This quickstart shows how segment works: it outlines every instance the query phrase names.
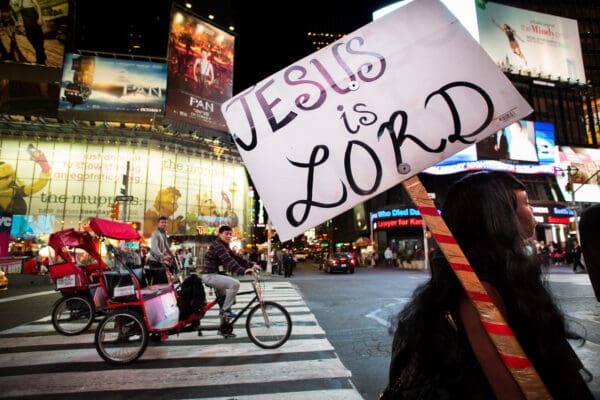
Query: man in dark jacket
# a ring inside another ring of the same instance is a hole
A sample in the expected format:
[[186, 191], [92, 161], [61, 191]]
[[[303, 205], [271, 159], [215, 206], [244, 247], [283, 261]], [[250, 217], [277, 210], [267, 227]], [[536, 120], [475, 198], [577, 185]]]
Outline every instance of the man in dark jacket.
[[226, 296], [220, 311], [221, 318], [234, 318], [236, 315], [231, 309], [240, 286], [240, 282], [236, 279], [225, 275], [225, 272], [229, 272], [234, 275], [251, 274], [258, 266], [238, 255], [230, 249], [230, 244], [233, 235], [232, 228], [224, 225], [219, 228], [218, 232], [218, 236], [211, 244], [205, 256], [205, 262], [202, 279], [206, 285], [212, 287], [220, 293], [224, 292]]
[[292, 274], [293, 264], [294, 262], [293, 257], [290, 253], [288, 249], [283, 249], [282, 264], [283, 264], [284, 274], [285, 277], [290, 277]]

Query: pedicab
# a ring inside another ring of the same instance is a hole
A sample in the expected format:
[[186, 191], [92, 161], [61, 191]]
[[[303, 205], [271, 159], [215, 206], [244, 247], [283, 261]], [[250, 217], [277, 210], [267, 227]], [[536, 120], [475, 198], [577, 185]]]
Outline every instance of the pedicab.
[[[98, 218], [91, 218], [89, 226], [96, 236], [87, 231], [78, 231], [72, 228], [56, 232], [50, 235], [49, 244], [55, 254], [50, 258], [49, 275], [55, 282], [56, 290], [61, 292], [62, 296], [53, 306], [51, 315], [52, 323], [57, 332], [68, 336], [80, 334], [88, 329], [96, 318], [102, 317], [106, 311], [106, 289], [102, 282], [103, 272], [107, 272], [127, 262], [127, 255], [120, 249], [111, 245], [107, 245], [107, 254], [104, 259], [100, 253], [100, 244], [110, 239], [134, 241], [142, 237], [130, 224]], [[108, 265], [106, 257], [111, 257], [113, 266]]]
[[163, 269], [168, 278], [166, 283], [155, 283], [151, 284], [125, 263], [125, 271], [101, 271], [101, 283], [106, 289], [106, 315], [97, 325], [94, 342], [98, 354], [108, 363], [118, 365], [130, 364], [142, 356], [150, 340], [163, 343], [170, 335], [197, 330], [199, 336], [206, 330], [218, 330], [226, 339], [233, 336], [234, 325], [242, 316], [246, 315], [245, 326], [249, 339], [260, 348], [272, 349], [283, 345], [291, 336], [292, 322], [290, 314], [282, 305], [264, 299], [264, 286], [258, 267], [253, 272], [252, 290], [239, 292], [238, 295], [253, 295], [235, 317], [220, 317], [220, 323], [213, 325], [200, 325], [201, 321], [207, 312], [218, 304], [221, 308], [226, 294], [215, 291], [216, 297], [198, 302], [195, 295], [185, 296], [185, 287], [199, 284], [199, 290], [204, 294], [203, 284], [199, 275], [193, 274], [182, 282], [174, 279], [168, 267]]

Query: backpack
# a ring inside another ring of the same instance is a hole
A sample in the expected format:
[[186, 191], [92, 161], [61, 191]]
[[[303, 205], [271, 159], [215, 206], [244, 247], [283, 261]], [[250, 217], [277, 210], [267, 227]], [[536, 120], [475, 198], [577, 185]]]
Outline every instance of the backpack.
[[206, 296], [203, 284], [201, 279], [197, 274], [192, 274], [184, 280], [180, 287], [178, 300], [177, 300], [179, 311], [179, 320], [186, 320], [192, 313], [202, 308], [206, 303]]

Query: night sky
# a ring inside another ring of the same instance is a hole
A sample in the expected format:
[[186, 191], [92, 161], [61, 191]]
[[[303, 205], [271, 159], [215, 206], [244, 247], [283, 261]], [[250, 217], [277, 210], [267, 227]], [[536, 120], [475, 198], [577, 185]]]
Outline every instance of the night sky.
[[[232, 23], [236, 28], [234, 93], [239, 92], [309, 54], [312, 53], [304, 34], [321, 21], [326, 21], [326, 26], [334, 26], [337, 33], [349, 33], [370, 22], [372, 10], [395, 1], [373, 0], [305, 0], [301, 2], [229, 0], [193, 0], [192, 13], [205, 19], [211, 12], [216, 17], [213, 23], [224, 30]], [[160, 0], [106, 0], [100, 1], [76, 0], [74, 6], [74, 30], [71, 44], [72, 50], [83, 50], [123, 54], [129, 54], [130, 32], [137, 32], [143, 36], [143, 49], [134, 56], [147, 56], [163, 58], [167, 57], [167, 42], [172, 2]], [[176, 4], [183, 4], [183, 0], [178, 0]]]

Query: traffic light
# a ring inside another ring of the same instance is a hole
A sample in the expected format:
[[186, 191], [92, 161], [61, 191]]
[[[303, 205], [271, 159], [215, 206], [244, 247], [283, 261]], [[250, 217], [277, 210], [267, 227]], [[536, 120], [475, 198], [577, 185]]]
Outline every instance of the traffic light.
[[573, 184], [570, 180], [566, 185], [565, 188], [567, 192], [572, 193], [573, 191]]
[[119, 210], [120, 204], [117, 202], [116, 202], [111, 205], [111, 213], [110, 215], [112, 219], [118, 220], [119, 218]]

